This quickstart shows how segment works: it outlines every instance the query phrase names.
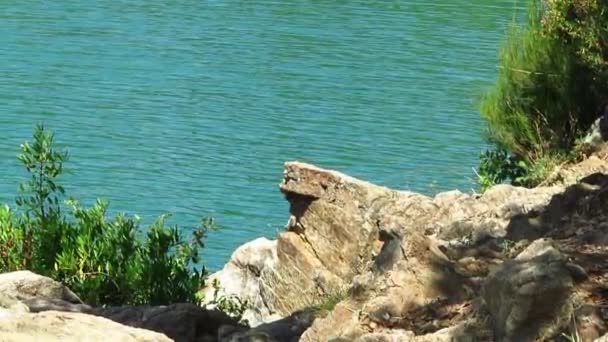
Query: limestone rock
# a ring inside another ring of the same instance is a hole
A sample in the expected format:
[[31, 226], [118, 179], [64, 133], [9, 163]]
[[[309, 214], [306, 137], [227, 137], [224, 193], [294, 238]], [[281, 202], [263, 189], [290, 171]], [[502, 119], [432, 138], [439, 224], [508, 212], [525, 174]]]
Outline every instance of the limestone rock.
[[[453, 191], [430, 197], [407, 191], [396, 191], [359, 180], [341, 173], [298, 162], [285, 163], [284, 179], [280, 187], [290, 205], [290, 214], [285, 232], [280, 233], [276, 241], [257, 240], [239, 248], [224, 269], [210, 278], [219, 279], [226, 292], [254, 302], [254, 308], [247, 317], [254, 326], [321, 303], [329, 295], [347, 289], [370, 271], [372, 281], [365, 286], [358, 286], [358, 292], [368, 292], [364, 296], [377, 296], [367, 304], [381, 308], [384, 304], [396, 318], [409, 307], [418, 307], [439, 293], [442, 298], [453, 298], [475, 290], [474, 281], [466, 278], [485, 275], [491, 267], [502, 262], [494, 250], [479, 251], [483, 258], [492, 259], [491, 263], [479, 259], [480, 255], [461, 255], [443, 247], [461, 241], [466, 248], [507, 236], [513, 222], [545, 207], [563, 188], [558, 186], [535, 189], [527, 189], [504, 185], [496, 186], [482, 196]], [[352, 315], [333, 319], [328, 325], [336, 332]], [[442, 277], [458, 282], [461, 286], [439, 286]], [[377, 292], [375, 287], [380, 285], [392, 290]], [[411, 285], [391, 287], [390, 282]], [[419, 238], [425, 235], [439, 238]]]
[[[214, 310], [208, 310], [193, 304], [176, 304], [164, 306], [131, 306], [94, 308], [84, 304], [65, 286], [49, 278], [26, 271], [0, 274], [0, 317], [2, 324], [7, 330], [0, 330], [0, 341], [5, 341], [3, 332], [20, 325], [40, 330], [40, 337], [33, 332], [23, 331], [7, 333], [7, 341], [22, 340], [60, 340], [64, 337], [68, 340], [98, 340], [105, 329], [113, 329], [114, 335], [110, 335], [121, 341], [159, 341], [168, 340], [165, 335], [179, 342], [217, 340], [220, 327], [225, 325], [238, 327], [238, 323], [224, 313]], [[72, 324], [82, 324], [82, 328], [70, 333]], [[74, 321], [75, 323], [59, 324], [65, 320]], [[143, 329], [154, 331], [161, 333], [155, 335]], [[108, 326], [108, 319], [116, 323]], [[142, 329], [132, 329], [128, 326]], [[90, 334], [85, 333], [90, 328]], [[71, 316], [68, 312], [75, 313]]]
[[596, 119], [589, 129], [587, 133], [583, 139], [583, 143], [592, 149], [599, 147], [604, 141], [608, 140], [608, 104], [603, 110], [603, 114]]
[[0, 274], [0, 293], [11, 296], [19, 300], [25, 300], [37, 298], [54, 299], [64, 301], [71, 303], [83, 303], [72, 291], [62, 284], [47, 277], [42, 276], [29, 271], [17, 271]]
[[239, 247], [232, 255], [230, 259], [223, 269], [211, 275], [206, 281], [206, 287], [201, 291], [204, 295], [203, 305], [209, 307], [209, 303], [214, 299], [214, 295], [215, 290], [212, 285], [216, 279], [219, 283], [220, 289], [217, 294], [219, 296], [226, 296], [237, 295], [241, 300], [245, 300], [252, 306], [243, 314], [243, 319], [247, 321], [252, 327], [268, 322], [282, 318], [274, 314], [267, 305], [262, 295], [260, 287], [260, 276], [263, 271], [274, 268], [277, 262], [277, 241], [264, 238], [258, 238]]
[[[595, 281], [601, 264], [590, 255], [603, 255], [593, 249], [582, 253], [567, 250], [567, 242], [557, 247], [549, 237], [588, 237], [594, 232], [605, 236], [603, 214], [608, 198], [608, 176], [589, 176], [589, 170], [608, 170], [608, 162], [600, 157], [560, 169], [560, 180], [548, 183], [554, 185], [528, 189], [507, 185], [497, 185], [482, 195], [451, 191], [431, 197], [406, 191], [396, 191], [356, 179], [335, 171], [322, 169], [305, 163], [287, 162], [280, 188], [290, 205], [290, 213], [285, 232], [280, 233], [276, 241], [259, 240], [237, 252], [223, 270], [211, 277], [221, 280], [229, 293], [255, 302], [256, 323], [267, 322], [251, 330], [241, 330], [222, 335], [229, 341], [276, 341], [296, 339], [297, 329], [287, 335], [273, 334], [272, 330], [257, 328], [273, 326], [270, 317], [280, 318], [321, 305], [334, 293], [346, 294], [340, 302], [316, 318], [300, 337], [300, 341], [353, 341], [357, 340], [418, 341], [514, 341], [553, 336], [562, 331], [572, 311], [570, 299], [575, 283]], [[578, 265], [576, 258], [595, 262], [592, 267]], [[589, 215], [602, 216], [595, 221], [589, 221]], [[603, 334], [603, 326], [595, 330]], [[597, 243], [589, 248], [600, 248]]]
[[18, 314], [3, 318], [0, 322], [0, 342], [18, 342], [29, 341], [36, 342], [105, 341], [128, 342], [167, 342], [172, 341], [164, 335], [150, 331], [125, 326], [104, 318], [78, 313], [48, 311], [34, 314]]
[[573, 280], [566, 266], [565, 260], [561, 253], [551, 246], [550, 242], [540, 240], [531, 245], [516, 258], [506, 262], [488, 276], [483, 288], [482, 295], [489, 311], [493, 318], [496, 337], [498, 341], [525, 341], [548, 337], [555, 334], [568, 324], [572, 312], [571, 293], [573, 286]]
[[[285, 164], [285, 174], [281, 189], [289, 202], [291, 215], [288, 221], [287, 231], [280, 234], [276, 242], [258, 241], [255, 245], [265, 245], [261, 249], [247, 247], [248, 253], [234, 253], [245, 257], [234, 256], [225, 269], [213, 277], [219, 279], [228, 292], [253, 301], [256, 312], [247, 317], [255, 325], [264, 321], [269, 321], [269, 317], [285, 317], [294, 312], [318, 303], [325, 296], [340, 289], [357, 274], [363, 271], [371, 258], [378, 232], [375, 210], [399, 195], [397, 192], [356, 179], [334, 171], [320, 169], [308, 164], [294, 162]], [[256, 261], [247, 260], [252, 253]]]
[[[449, 320], [432, 325], [441, 320], [433, 312], [442, 310], [450, 306], [450, 303], [458, 303], [468, 295], [467, 285], [468, 281], [454, 271], [451, 262], [437, 246], [433, 238], [413, 233], [399, 241], [400, 249], [403, 253], [391, 269], [384, 274], [370, 273], [356, 277], [349, 297], [337, 305], [326, 317], [315, 320], [311, 327], [302, 335], [301, 341], [308, 342], [330, 340], [337, 337], [353, 340], [370, 341], [374, 339], [397, 341], [416, 334], [421, 335], [434, 332], [443, 328], [443, 324], [451, 324]], [[410, 331], [404, 335], [398, 335], [404, 331]], [[374, 334], [368, 334], [368, 330], [373, 330]]]

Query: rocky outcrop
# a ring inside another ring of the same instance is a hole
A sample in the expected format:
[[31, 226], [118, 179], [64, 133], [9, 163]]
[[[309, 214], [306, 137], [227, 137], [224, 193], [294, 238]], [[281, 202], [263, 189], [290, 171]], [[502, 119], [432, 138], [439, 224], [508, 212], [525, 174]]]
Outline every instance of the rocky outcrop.
[[221, 339], [226, 331], [244, 329], [236, 321], [218, 310], [208, 310], [196, 305], [184, 303], [161, 306], [92, 307], [82, 303], [78, 297], [65, 286], [49, 278], [26, 271], [0, 274], [0, 341], [61, 341], [104, 340], [109, 338], [119, 341], [176, 341], [180, 342], [201, 341], [216, 341]]
[[545, 339], [558, 334], [563, 327], [567, 325], [573, 312], [573, 307], [571, 298], [574, 281], [563, 255], [553, 247], [549, 241], [541, 239], [533, 243], [514, 259], [505, 262], [487, 277], [482, 292], [482, 296], [493, 319], [495, 335], [498, 341], [530, 341], [538, 339]]
[[0, 341], [7, 342], [40, 341], [50, 342], [55, 341], [104, 341], [137, 342], [168, 342], [172, 340], [162, 334], [142, 329], [134, 328], [119, 324], [108, 319], [80, 313], [68, 312], [47, 311], [39, 313], [24, 313], [1, 317], [0, 322]]
[[[281, 190], [290, 204], [290, 214], [286, 227], [275, 242], [264, 240], [248, 244], [236, 252], [227, 266], [213, 277], [222, 280], [227, 294], [240, 296], [254, 303], [252, 311], [259, 319], [254, 323], [269, 322], [294, 312], [314, 310], [315, 318], [299, 338], [303, 341], [506, 341], [547, 338], [576, 330], [585, 334], [584, 341], [592, 341], [607, 331], [605, 322], [608, 312], [600, 304], [608, 300], [607, 279], [608, 263], [599, 256], [608, 256], [605, 209], [608, 205], [608, 177], [595, 171], [608, 171], [607, 156], [596, 155], [578, 164], [561, 168], [557, 178], [547, 183], [553, 185], [530, 189], [499, 185], [480, 195], [451, 191], [430, 197], [410, 192], [397, 191], [371, 184], [340, 173], [297, 162], [286, 163]], [[265, 332], [267, 340], [273, 340], [272, 333]]]
[[[254, 320], [253, 324], [279, 317], [284, 317], [295, 311], [306, 308], [319, 302], [327, 295], [339, 290], [358, 273], [363, 271], [372, 252], [377, 235], [377, 225], [373, 216], [374, 205], [397, 196], [397, 192], [352, 178], [336, 172], [323, 170], [310, 165], [288, 162], [281, 188], [291, 206], [286, 232], [279, 235], [272, 252], [268, 252], [268, 243], [254, 243], [243, 246], [250, 255], [271, 255], [270, 261], [258, 267], [258, 262], [243, 261], [241, 249], [237, 250], [224, 270], [211, 277], [220, 279], [228, 294], [234, 294], [255, 304], [254, 310], [261, 319]], [[240, 284], [254, 284], [242, 292]], [[237, 286], [227, 285], [229, 279], [236, 279]], [[207, 294], [212, 290], [206, 289]]]
[[[237, 293], [241, 299], [246, 300], [252, 306], [243, 315], [243, 319], [250, 325], [255, 326], [283, 318], [271, 311], [262, 295], [262, 289], [260, 278], [262, 272], [268, 272], [274, 268], [277, 262], [277, 240], [272, 241], [265, 238], [258, 238], [239, 247], [233, 254], [229, 261], [221, 271], [210, 276], [207, 280], [208, 287], [202, 290], [204, 297], [203, 305], [209, 308], [213, 308], [213, 302], [219, 297]], [[217, 280], [219, 287], [212, 286]]]
[[[65, 286], [49, 278], [27, 271], [15, 272], [0, 274], [0, 341], [80, 341], [87, 340], [92, 341], [99, 340], [130, 341], [155, 341], [162, 342], [171, 340], [162, 334], [123, 325], [108, 319], [77, 312], [66, 312], [91, 309], [82, 304], [79, 298]], [[41, 308], [42, 303], [47, 303], [65, 312], [52, 311], [34, 312]]]
[[[83, 326], [96, 325], [106, 327], [106, 318], [122, 325], [112, 331], [136, 339], [142, 328], [164, 334], [152, 338], [170, 338], [177, 341], [475, 341], [511, 341], [554, 340], [564, 335], [577, 336], [582, 341], [593, 341], [608, 333], [608, 198], [607, 153], [559, 170], [559, 176], [545, 186], [531, 189], [499, 184], [482, 195], [450, 191], [433, 197], [377, 186], [340, 173], [297, 162], [286, 163], [281, 190], [291, 206], [286, 228], [274, 241], [262, 238], [241, 246], [222, 270], [210, 277], [207, 284], [219, 281], [221, 288], [218, 294], [212, 286], [203, 290], [207, 299], [206, 308], [185, 304], [156, 307], [145, 306], [135, 307], [92, 308], [83, 303], [68, 289], [48, 279], [26, 272], [0, 276], [0, 318], [13, 334], [16, 322], [34, 327], [33, 318], [47, 323], [51, 340], [65, 332], [58, 322], [66, 317], [76, 322], [82, 318]], [[211, 303], [217, 295], [236, 295], [252, 304], [245, 317], [253, 327], [239, 325], [226, 315], [214, 310]]]
[[7, 300], [11, 298], [14, 300], [25, 301], [42, 298], [56, 300], [76, 304], [82, 304], [82, 301], [68, 288], [62, 284], [51, 279], [34, 273], [29, 271], [18, 271], [14, 272], [0, 274], [0, 292], [1, 296], [0, 300]]
[[[297, 162], [286, 163], [281, 190], [290, 204], [290, 213], [285, 232], [280, 234], [276, 242], [257, 240], [238, 249], [224, 269], [211, 277], [220, 280], [226, 293], [236, 295], [254, 304], [249, 317], [256, 317], [251, 323], [267, 322], [322, 302], [327, 296], [340, 291], [358, 275], [365, 272], [373, 259], [376, 270], [389, 270], [399, 254], [397, 241], [414, 231], [427, 235], [435, 234], [445, 240], [462, 239], [466, 242], [482, 240], [487, 237], [505, 236], [510, 217], [524, 214], [548, 203], [552, 195], [560, 191], [559, 187], [547, 188], [541, 192], [507, 186], [497, 186], [483, 196], [469, 195], [456, 191], [440, 194], [433, 198], [411, 192], [397, 191], [362, 181], [340, 173]], [[213, 289], [207, 288], [204, 292], [211, 294]]]

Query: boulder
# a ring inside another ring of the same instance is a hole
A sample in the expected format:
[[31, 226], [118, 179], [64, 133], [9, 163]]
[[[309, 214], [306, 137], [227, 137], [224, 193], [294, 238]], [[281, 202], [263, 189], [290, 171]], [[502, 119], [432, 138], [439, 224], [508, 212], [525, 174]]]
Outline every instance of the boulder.
[[535, 241], [513, 260], [506, 261], [488, 276], [482, 290], [482, 295], [493, 320], [496, 341], [528, 341], [547, 338], [555, 335], [568, 325], [572, 312], [571, 296], [574, 283], [565, 259], [562, 254], [553, 247], [549, 241], [544, 239]]
[[[308, 164], [292, 162], [285, 164], [284, 178], [281, 188], [290, 204], [290, 215], [285, 232], [280, 233], [276, 241], [259, 239], [245, 245], [237, 250], [222, 271], [212, 275], [208, 285], [214, 278], [219, 280], [225, 294], [234, 294], [253, 303], [253, 309], [247, 312], [245, 317], [252, 326], [275, 320], [316, 304], [329, 294], [339, 290], [357, 274], [363, 271], [377, 246], [378, 224], [375, 219], [386, 215], [374, 215], [376, 210], [383, 210], [383, 203], [391, 202], [393, 198], [401, 196], [398, 192], [355, 179], [335, 171], [324, 170]], [[213, 289], [209, 287], [203, 290], [209, 301], [213, 295]]]
[[[23, 338], [21, 340], [58, 340], [64, 337], [74, 340], [97, 340], [105, 329], [112, 329], [114, 337], [120, 341], [159, 341], [168, 340], [166, 336], [178, 342], [199, 341], [217, 341], [220, 327], [227, 326], [242, 328], [236, 321], [227, 315], [217, 310], [208, 310], [197, 305], [184, 303], [161, 306], [128, 306], [95, 308], [82, 303], [74, 293], [61, 284], [49, 278], [27, 271], [0, 274], [0, 318], [7, 320], [0, 324], [8, 330], [22, 324], [29, 329], [40, 329], [41, 333], [39, 337], [28, 331], [11, 334], [11, 341]], [[75, 329], [74, 334], [69, 334], [73, 324], [82, 324], [82, 329]], [[76, 323], [61, 324], [61, 320], [70, 320]], [[4, 335], [0, 332], [0, 341], [4, 341]], [[160, 333], [154, 334], [143, 329]], [[91, 335], [85, 334], [88, 328]], [[109, 324], [110, 320], [116, 323]], [[31, 339], [25, 337], [31, 335]]]
[[[277, 241], [264, 238], [259, 238], [241, 246], [235, 250], [227, 264], [219, 271], [209, 276], [206, 282], [206, 287], [201, 291], [204, 296], [203, 305], [209, 308], [214, 306], [210, 304], [216, 297], [227, 296], [236, 296], [249, 304], [250, 308], [244, 312], [243, 318], [249, 325], [253, 327], [276, 320], [282, 317], [274, 315], [262, 296], [260, 286], [260, 276], [263, 271], [274, 268], [277, 262]], [[217, 294], [213, 284], [216, 280], [220, 284]]]
[[82, 301], [68, 288], [62, 284], [47, 277], [42, 276], [29, 271], [18, 271], [0, 274], [0, 293], [13, 297], [19, 300], [44, 299], [63, 301], [76, 304], [82, 304]]
[[593, 123], [582, 140], [582, 143], [592, 150], [598, 148], [604, 141], [608, 140], [608, 105], [605, 105], [601, 114]]
[[30, 341], [35, 342], [98, 341], [133, 342], [168, 342], [172, 340], [162, 334], [142, 329], [125, 326], [107, 319], [80, 313], [48, 311], [40, 313], [26, 313], [4, 316], [0, 315], [0, 341], [7, 342], [17, 342]]

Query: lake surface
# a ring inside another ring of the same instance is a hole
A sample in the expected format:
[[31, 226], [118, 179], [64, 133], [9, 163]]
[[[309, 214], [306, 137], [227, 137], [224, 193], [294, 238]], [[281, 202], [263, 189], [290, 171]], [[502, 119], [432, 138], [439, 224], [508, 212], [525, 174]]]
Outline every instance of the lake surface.
[[0, 203], [12, 201], [23, 173], [16, 159], [20, 143], [29, 138], [36, 122], [43, 121], [56, 132], [58, 143], [68, 148], [72, 158], [66, 166], [69, 172], [63, 179], [69, 193], [90, 204], [97, 196], [110, 200], [112, 210], [139, 214], [147, 222], [165, 211], [173, 212], [172, 222], [189, 229], [203, 216], [211, 213], [225, 228], [208, 238], [204, 262], [213, 269], [220, 267], [239, 244], [258, 236], [274, 237], [288, 219], [288, 207], [278, 189], [284, 160], [299, 160], [338, 170], [382, 185], [431, 193], [454, 187], [468, 192], [474, 186], [472, 170], [483, 147], [483, 124], [475, 107], [476, 97], [494, 80], [497, 49], [517, 6], [516, 1], [455, 0], [421, 1], [163, 1], [147, 0], [75, 1], [8, 1], [0, 3]]

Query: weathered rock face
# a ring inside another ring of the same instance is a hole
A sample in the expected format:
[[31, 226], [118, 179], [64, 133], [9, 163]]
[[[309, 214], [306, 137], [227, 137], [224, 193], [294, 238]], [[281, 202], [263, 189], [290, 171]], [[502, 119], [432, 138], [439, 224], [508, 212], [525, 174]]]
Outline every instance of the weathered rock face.
[[251, 326], [255, 326], [282, 318], [271, 311], [261, 294], [260, 274], [274, 268], [277, 262], [277, 240], [272, 241], [265, 238], [258, 238], [239, 247], [233, 254], [228, 263], [224, 266], [223, 270], [212, 275], [205, 282], [209, 285], [201, 291], [204, 295], [203, 304], [208, 307], [216, 295], [216, 290], [212, 285], [216, 279], [219, 283], [220, 287], [216, 296], [221, 296], [239, 293], [239, 298], [246, 299], [252, 307], [244, 313], [243, 317]]
[[573, 309], [571, 298], [574, 282], [566, 263], [565, 257], [546, 240], [537, 240], [514, 259], [506, 262], [488, 276], [483, 288], [483, 297], [489, 311], [493, 318], [496, 337], [497, 341], [532, 341], [538, 338], [545, 339], [556, 334], [569, 322]]
[[193, 304], [176, 304], [164, 306], [131, 306], [96, 308], [84, 304], [65, 286], [49, 278], [26, 271], [7, 273], [0, 275], [0, 341], [61, 341], [104, 340], [109, 338], [119, 341], [175, 341], [180, 342], [201, 341], [216, 341], [220, 339], [220, 331], [229, 327], [233, 329], [243, 329], [233, 319], [221, 312], [214, 310], [208, 310]]
[[[323, 301], [327, 295], [339, 291], [357, 275], [366, 272], [372, 260], [376, 258], [375, 267], [386, 271], [394, 264], [400, 239], [413, 231], [428, 235], [436, 234], [443, 239], [481, 240], [488, 236], [505, 236], [510, 217], [524, 214], [547, 203], [560, 187], [546, 188], [541, 192], [504, 185], [496, 187], [482, 197], [464, 194], [457, 191], [440, 194], [433, 198], [410, 192], [392, 190], [359, 180], [340, 173], [297, 162], [286, 163], [281, 190], [290, 204], [290, 215], [285, 232], [281, 233], [276, 242], [257, 240], [239, 248], [224, 269], [211, 276], [226, 286], [225, 293], [236, 295], [255, 304], [248, 316], [253, 325], [279, 318]], [[204, 293], [211, 294], [213, 289], [207, 288]]]
[[141, 329], [125, 326], [107, 319], [77, 312], [45, 311], [53, 308], [65, 311], [89, 311], [90, 307], [83, 304], [77, 296], [65, 286], [49, 278], [27, 271], [15, 272], [0, 274], [0, 341], [76, 341], [91, 340], [142, 341], [172, 341], [164, 335]]
[[0, 319], [0, 341], [13, 342], [36, 341], [55, 342], [72, 341], [109, 341], [132, 342], [166, 342], [173, 341], [162, 334], [142, 329], [134, 328], [119, 324], [110, 320], [103, 318], [80, 313], [49, 311], [34, 314], [30, 313], [14, 314]]
[[464, 336], [463, 331], [469, 332], [467, 336], [482, 341], [487, 334], [487, 327], [472, 321], [468, 325], [477, 327], [473, 329], [446, 329], [468, 319], [474, 319], [476, 314], [470, 299], [477, 290], [477, 284], [458, 272], [455, 264], [442, 251], [436, 240], [418, 233], [412, 233], [398, 241], [401, 255], [388, 272], [371, 271], [355, 277], [352, 288], [346, 299], [335, 307], [326, 317], [315, 320], [311, 327], [302, 336], [301, 341], [313, 342], [341, 338], [353, 341], [370, 341], [377, 337], [389, 341], [394, 338], [399, 341], [449, 341], [458, 334]]
[[[373, 216], [375, 202], [388, 201], [399, 194], [394, 191], [358, 180], [336, 172], [323, 170], [310, 165], [298, 163], [287, 163], [284, 180], [280, 187], [291, 205], [287, 231], [281, 234], [276, 242], [256, 241], [236, 251], [224, 270], [212, 277], [220, 280], [228, 294], [234, 294], [255, 304], [254, 313], [248, 317], [260, 317], [249, 322], [255, 324], [285, 316], [318, 302], [327, 294], [338, 290], [355, 275], [363, 270], [371, 255], [377, 235], [377, 225]], [[262, 264], [256, 261], [257, 257], [250, 261], [248, 256], [243, 258], [244, 252], [248, 255], [260, 255], [267, 256]], [[204, 289], [205, 293], [210, 293], [211, 289]]]
[[0, 292], [3, 296], [12, 298], [23, 301], [37, 298], [41, 298], [65, 301], [69, 303], [82, 304], [82, 301], [69, 289], [60, 283], [49, 278], [27, 271], [19, 271], [0, 274]]
[[290, 217], [286, 232], [279, 235], [277, 247], [277, 254], [279, 261], [276, 268], [261, 274], [264, 293], [273, 310], [282, 315], [305, 308], [322, 300], [324, 296], [340, 290], [357, 274], [363, 271], [372, 254], [378, 230], [374, 213], [374, 206], [397, 196], [396, 192], [355, 179], [336, 172], [319, 169], [313, 166], [299, 163], [287, 163], [281, 190], [285, 195], [290, 204]]
[[[332, 171], [297, 162], [287, 163], [281, 189], [290, 204], [290, 215], [285, 232], [280, 234], [274, 247], [248, 247], [248, 253], [255, 256], [250, 263], [239, 251], [225, 269], [214, 276], [229, 282], [236, 278], [238, 283], [254, 285], [228, 287], [227, 292], [255, 302], [254, 311], [266, 322], [306, 308], [323, 308], [299, 340], [306, 341], [512, 341], [568, 332], [570, 320], [593, 323], [577, 324], [586, 341], [591, 341], [606, 332], [605, 318], [608, 312], [593, 303], [608, 299], [608, 272], [607, 208], [608, 204], [608, 177], [591, 172], [608, 170], [607, 157], [598, 155], [555, 173], [548, 186], [530, 189], [499, 185], [480, 195], [470, 195], [455, 191], [439, 194], [434, 197], [384, 188]], [[233, 335], [238, 340], [277, 340], [271, 329], [253, 334], [254, 330]], [[259, 262], [257, 255], [267, 255], [268, 262]], [[326, 308], [338, 293], [342, 299]], [[591, 307], [586, 313], [574, 308]]]
[[[432, 197], [384, 188], [332, 171], [297, 162], [287, 163], [281, 188], [290, 204], [290, 214], [286, 229], [276, 240], [258, 239], [238, 248], [223, 270], [213, 275], [208, 284], [217, 278], [223, 288], [220, 295], [236, 295], [254, 304], [245, 316], [255, 327], [251, 329], [241, 326], [222, 313], [187, 304], [155, 307], [90, 308], [60, 284], [27, 272], [0, 276], [0, 320], [10, 322], [6, 331], [16, 336], [15, 325], [37, 327], [33, 319], [44, 323], [38, 331], [46, 338], [57, 338], [71, 327], [57, 323], [69, 313], [54, 313], [47, 310], [73, 311], [70, 319], [112, 330], [117, 340], [141, 337], [138, 330], [107, 327], [98, 315], [132, 327], [157, 331], [177, 341], [444, 341], [523, 341], [556, 337], [575, 328], [583, 341], [593, 341], [608, 332], [608, 237], [608, 176], [594, 171], [608, 170], [607, 153], [558, 172], [550, 187], [526, 189], [505, 185], [495, 186], [481, 196], [452, 191]], [[213, 299], [213, 288], [203, 289], [208, 299]], [[94, 327], [90, 336], [97, 336]]]

